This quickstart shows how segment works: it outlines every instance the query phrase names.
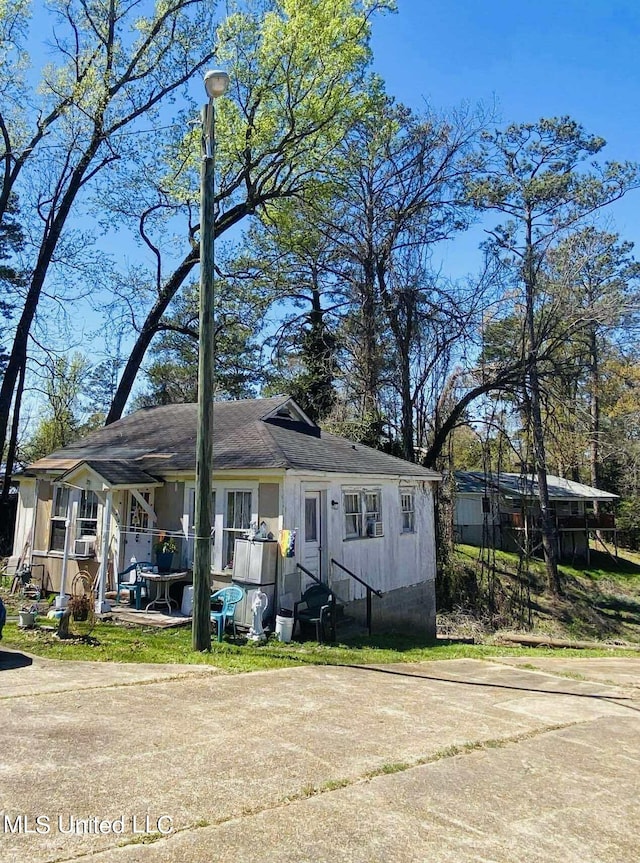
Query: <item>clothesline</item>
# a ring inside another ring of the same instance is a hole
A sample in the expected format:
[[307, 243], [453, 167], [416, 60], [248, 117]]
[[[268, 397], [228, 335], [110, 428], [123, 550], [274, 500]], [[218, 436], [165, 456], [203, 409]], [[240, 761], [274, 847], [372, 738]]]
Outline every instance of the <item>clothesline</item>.
[[[155, 528], [136, 528], [132, 527], [124, 528], [120, 527], [120, 535], [138, 535], [143, 534], [151, 536], [163, 534], [166, 537], [183, 538], [181, 537], [192, 538], [195, 536], [195, 528], [188, 528], [187, 534], [182, 530], [175, 531]], [[248, 534], [250, 529], [248, 528], [223, 528], [223, 531]]]

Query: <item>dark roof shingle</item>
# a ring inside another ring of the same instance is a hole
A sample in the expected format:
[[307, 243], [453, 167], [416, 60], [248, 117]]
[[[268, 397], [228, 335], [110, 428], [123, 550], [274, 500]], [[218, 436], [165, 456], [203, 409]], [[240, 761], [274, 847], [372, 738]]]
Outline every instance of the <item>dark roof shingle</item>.
[[[439, 479], [439, 474], [420, 466], [320, 430], [318, 426], [304, 422], [297, 414], [291, 420], [277, 415], [277, 411], [292, 401], [287, 395], [272, 398], [217, 402], [214, 409], [214, 469], [292, 469], [360, 474], [413, 476], [429, 480]], [[190, 471], [195, 469], [197, 407], [194, 403], [142, 409], [31, 465], [29, 470], [54, 469], [57, 460], [69, 467], [69, 462], [90, 461], [95, 469], [101, 471], [96, 462], [135, 462], [139, 470], [160, 476], [173, 471]]]

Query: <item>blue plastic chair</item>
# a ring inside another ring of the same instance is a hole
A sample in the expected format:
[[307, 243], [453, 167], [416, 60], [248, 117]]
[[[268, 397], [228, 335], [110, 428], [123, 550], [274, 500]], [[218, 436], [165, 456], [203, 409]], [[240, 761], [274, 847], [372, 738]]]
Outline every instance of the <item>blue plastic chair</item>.
[[143, 587], [146, 589], [146, 580], [141, 570], [142, 566], [152, 568], [153, 565], [149, 562], [143, 562], [134, 563], [122, 571], [118, 573], [117, 590], [117, 594], [118, 598], [121, 590], [128, 590], [130, 597], [130, 604], [135, 597], [135, 606], [136, 610], [141, 610], [141, 595]]
[[243, 599], [245, 595], [244, 591], [239, 587], [235, 585], [223, 588], [212, 594], [210, 598], [212, 602], [217, 601], [222, 601], [222, 608], [218, 610], [212, 610], [210, 614], [211, 620], [215, 622], [217, 627], [217, 641], [221, 642], [224, 631], [228, 621], [232, 621], [234, 638], [236, 637], [235, 613], [236, 605]]

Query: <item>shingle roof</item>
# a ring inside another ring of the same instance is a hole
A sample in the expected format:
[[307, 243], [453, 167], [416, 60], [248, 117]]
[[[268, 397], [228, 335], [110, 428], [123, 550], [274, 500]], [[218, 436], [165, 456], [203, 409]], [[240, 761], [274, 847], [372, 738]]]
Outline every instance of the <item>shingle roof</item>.
[[[320, 430], [318, 426], [303, 420], [289, 396], [277, 396], [272, 398], [217, 402], [214, 409], [214, 469], [292, 469], [359, 474], [410, 476], [427, 480], [438, 480], [441, 475], [420, 466]], [[90, 461], [95, 469], [102, 473], [97, 461], [126, 463], [153, 475], [164, 475], [176, 471], [194, 471], [195, 465], [197, 407], [194, 403], [141, 409], [107, 427], [103, 428], [31, 465], [29, 470], [51, 470], [58, 464], [68, 467], [70, 462]], [[289, 405], [293, 405], [293, 418], [277, 415]]]
[[[138, 463], [126, 460], [93, 459], [82, 462], [101, 476], [111, 486], [146, 485], [156, 483], [157, 479], [146, 471], [142, 470]], [[64, 475], [62, 479], [76, 470], [75, 467]]]
[[[497, 474], [488, 474], [478, 471], [470, 472], [455, 472], [457, 493], [465, 493], [486, 494], [488, 490], [497, 490], [504, 495], [522, 497], [538, 497], [538, 478], [530, 474], [503, 473]], [[617, 495], [557, 476], [548, 474], [547, 481], [550, 499], [560, 500], [583, 499], [592, 500], [617, 500]]]

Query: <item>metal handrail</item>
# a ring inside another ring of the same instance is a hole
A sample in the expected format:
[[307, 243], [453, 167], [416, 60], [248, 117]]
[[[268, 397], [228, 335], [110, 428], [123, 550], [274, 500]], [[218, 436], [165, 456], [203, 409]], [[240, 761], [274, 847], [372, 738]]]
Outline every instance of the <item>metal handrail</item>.
[[372, 633], [372, 614], [371, 595], [373, 593], [380, 598], [384, 595], [382, 592], [373, 588], [362, 579], [335, 559], [331, 558], [331, 564], [338, 567], [355, 580], [366, 588], [366, 620], [369, 637]]
[[369, 585], [362, 579], [339, 562], [331, 557], [331, 563], [335, 565], [341, 569], [361, 584], [366, 588], [376, 595], [381, 598], [383, 596], [383, 592], [377, 590]]
[[301, 564], [296, 562], [296, 567], [306, 574], [306, 575], [312, 579], [317, 583], [322, 585], [323, 583], [320, 579]]

